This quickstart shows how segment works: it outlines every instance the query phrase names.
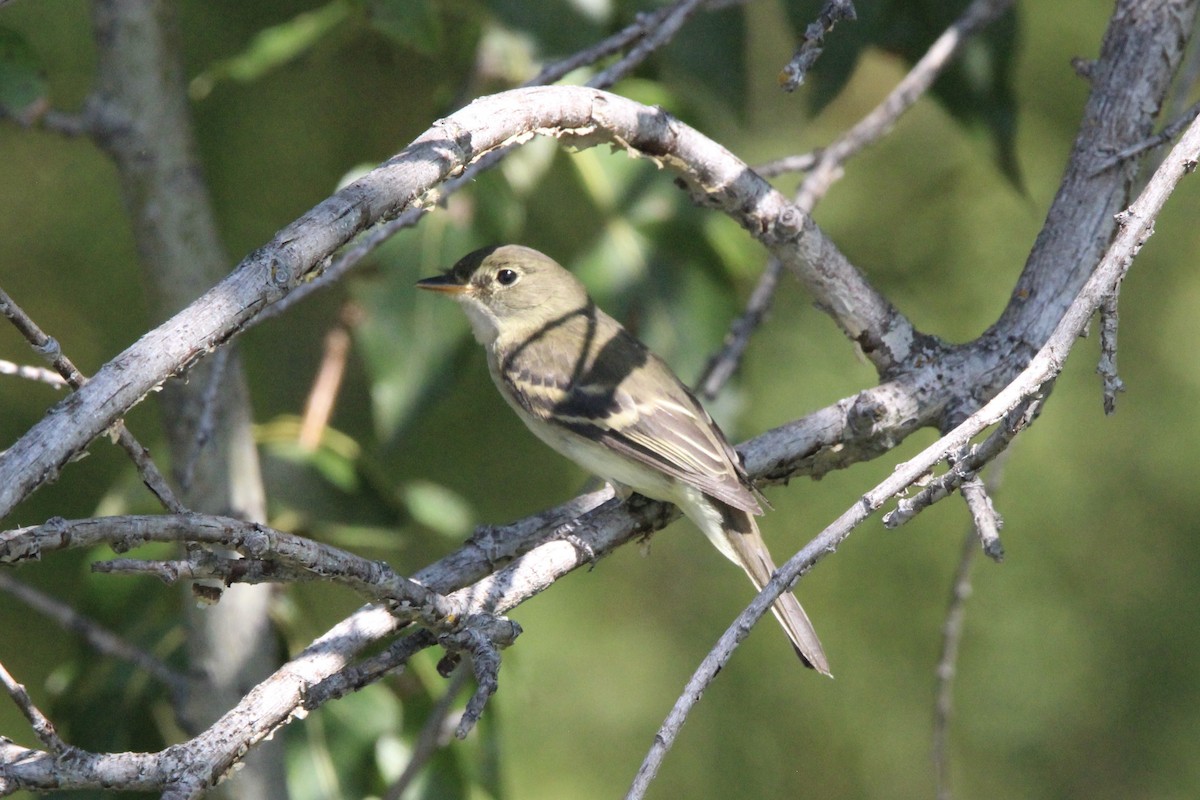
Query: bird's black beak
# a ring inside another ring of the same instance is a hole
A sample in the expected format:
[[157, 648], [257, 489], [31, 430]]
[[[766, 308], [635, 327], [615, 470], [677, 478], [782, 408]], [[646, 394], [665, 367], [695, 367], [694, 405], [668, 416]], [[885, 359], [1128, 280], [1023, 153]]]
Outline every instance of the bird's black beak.
[[447, 273], [441, 275], [419, 280], [416, 284], [417, 288], [448, 294], [461, 294], [467, 290], [468, 286], [457, 282], [452, 273]]

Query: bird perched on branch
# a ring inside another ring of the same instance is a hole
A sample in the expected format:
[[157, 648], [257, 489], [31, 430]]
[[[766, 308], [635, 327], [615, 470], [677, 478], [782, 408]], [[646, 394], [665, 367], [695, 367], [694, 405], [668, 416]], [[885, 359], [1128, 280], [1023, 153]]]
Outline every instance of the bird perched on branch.
[[[420, 281], [417, 287], [449, 295], [463, 306], [476, 338], [485, 347], [491, 375], [501, 394], [535, 435], [583, 468], [608, 481], [623, 497], [632, 492], [677, 505], [725, 556], [742, 567], [759, 590], [776, 569], [753, 517], [762, 513], [761, 497], [749, 481], [739, 458], [713, 420], [668, 366], [593, 302], [579, 279], [548, 256], [524, 246], [507, 245], [479, 250], [462, 258], [448, 273]], [[773, 611], [805, 665], [829, 675], [828, 661], [813, 626], [795, 596], [787, 591], [774, 602]]]

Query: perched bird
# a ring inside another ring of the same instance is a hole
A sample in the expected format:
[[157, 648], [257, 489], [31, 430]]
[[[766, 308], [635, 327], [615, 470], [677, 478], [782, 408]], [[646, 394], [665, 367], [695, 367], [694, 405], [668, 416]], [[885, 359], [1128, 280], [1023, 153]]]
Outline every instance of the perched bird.
[[[506, 245], [478, 250], [462, 258], [448, 273], [419, 281], [417, 287], [449, 295], [463, 306], [476, 338], [485, 347], [491, 375], [501, 394], [535, 435], [580, 466], [611, 483], [623, 497], [632, 492], [677, 505], [725, 556], [742, 567], [759, 590], [776, 570], [753, 516], [763, 513], [759, 495], [750, 483], [739, 458], [713, 420], [668, 366], [593, 302], [579, 279], [548, 256], [524, 246]], [[792, 593], [784, 592], [772, 609], [805, 664], [829, 675], [828, 661], [810, 620]]]

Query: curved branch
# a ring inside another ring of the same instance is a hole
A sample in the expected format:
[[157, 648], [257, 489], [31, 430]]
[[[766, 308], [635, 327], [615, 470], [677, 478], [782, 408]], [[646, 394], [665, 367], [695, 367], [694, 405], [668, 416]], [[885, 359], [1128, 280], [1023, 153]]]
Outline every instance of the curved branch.
[[360, 232], [411, 207], [437, 201], [437, 186], [492, 150], [536, 134], [557, 136], [572, 146], [616, 145], [674, 171], [699, 202], [725, 211], [799, 275], [818, 301], [884, 373], [909, 357], [915, 336], [911, 326], [878, 294], [811, 220], [730, 152], [662, 111], [596, 89], [557, 86], [520, 89], [480, 99], [436, 124], [401, 153], [321, 203], [277, 234], [272, 242], [250, 255], [227, 277], [178, 314], [150, 332], [99, 370], [88, 385], [60, 403], [0, 457], [0, 517], [5, 515], [32, 490], [55, 477], [70, 460], [152, 390], [240, 332], [250, 319], [322, 269], [334, 252]]
[[[114, 419], [165, 378], [234, 334], [261, 308], [285, 294], [357, 232], [418, 202], [430, 202], [437, 183], [496, 147], [535, 132], [561, 136], [578, 145], [610, 141], [677, 170], [695, 193], [730, 213], [773, 250], [786, 249], [791, 263], [809, 264], [801, 254], [821, 245], [805, 240], [804, 222], [780, 216], [791, 208], [771, 195], [756, 195], [757, 177], [722, 149], [659, 112], [595, 91], [559, 87], [506, 94], [480, 101], [433, 128], [404, 153], [321, 205], [284, 231], [188, 311], [148, 335], [98, 373], [95, 379], [0, 459], [0, 509], [7, 510], [100, 431], [105, 414]], [[1060, 341], [1057, 331], [1040, 358], [1030, 362], [1026, 343], [998, 346], [995, 338], [954, 349], [912, 339], [890, 353], [907, 352], [913, 359], [890, 381], [760, 437], [743, 449], [750, 472], [768, 480], [837, 468], [888, 449], [918, 427], [975, 408], [1029, 364], [1029, 370], [989, 404], [866, 496], [787, 563], [752, 607], [760, 615], [779, 592], [896, 493], [995, 421], [1059, 368], [1075, 336]], [[664, 525], [674, 512], [658, 504], [604, 506], [608, 494], [598, 493], [520, 524], [520, 544], [502, 543], [487, 530], [450, 559], [415, 576], [433, 590], [496, 613], [545, 588], [562, 572], [585, 565], [615, 546]], [[354, 658], [369, 645], [396, 634], [400, 622], [383, 608], [367, 607], [337, 625], [245, 697], [218, 722], [191, 742], [163, 752], [181, 782], [176, 796], [220, 778], [250, 748], [294, 717], [337, 694], [320, 692], [357, 668]], [[1040, 308], [1039, 324], [1071, 333], [1085, 323], [1097, 299], [1090, 293], [1117, 280], [1127, 264], [1104, 262], [1080, 312], [1063, 317], [1050, 302], [1026, 303], [1027, 313]], [[499, 562], [560, 531], [567, 522], [570, 536], [543, 542], [490, 578], [455, 591], [452, 576], [491, 572]], [[1117, 240], [1141, 244], [1155, 209], [1134, 208]], [[132, 753], [128, 761], [79, 759], [81, 777], [94, 776], [97, 763], [123, 773], [148, 764]], [[855, 283], [835, 266], [811, 280], [817, 288]], [[396, 659], [435, 642], [418, 633], [396, 642]], [[1143, 99], [1122, 95], [1127, 105], [1113, 110], [1134, 117], [1148, 113]], [[562, 104], [552, 123], [535, 124], [548, 97]], [[67, 434], [83, 413], [85, 431], [63, 443], [53, 436]], [[1144, 72], [1161, 74], [1172, 61], [1141, 62]], [[19, 767], [34, 773], [43, 762], [34, 754]], [[16, 770], [6, 767], [0, 786], [14, 785]], [[880, 320], [880, 303], [856, 319]], [[32, 478], [21, 478], [20, 465], [34, 470]], [[1137, 246], [1115, 257], [1130, 259]], [[677, 161], [701, 153], [703, 159]], [[1085, 127], [1081, 141], [1094, 133]]]
[[[222, 559], [219, 554], [200, 554], [215, 563], [183, 563], [184, 571], [198, 571], [204, 574], [180, 577], [222, 577], [227, 584], [301, 580], [301, 575], [323, 578], [347, 586], [372, 601], [390, 603], [393, 613], [433, 628], [448, 627], [447, 620], [464, 615], [468, 610], [449, 604], [445, 598], [421, 584], [397, 574], [386, 563], [368, 560], [333, 546], [251, 522], [214, 515], [189, 513], [170, 515], [100, 517], [75, 520], [53, 519], [44, 524], [0, 533], [0, 564], [8, 565], [39, 559], [46, 553], [71, 548], [89, 548], [103, 543], [120, 553], [149, 542], [199, 543], [230, 548], [244, 555], [247, 559]], [[100, 572], [116, 571], [102, 563], [94, 566]], [[154, 573], [149, 565], [163, 562], [143, 562], [147, 568], [137, 571]]]
[[854, 529], [889, 501], [919, 480], [943, 460], [966, 447], [972, 439], [1036, 395], [1061, 372], [1068, 352], [1079, 338], [1094, 313], [1124, 277], [1132, 261], [1154, 229], [1154, 222], [1167, 198], [1181, 178], [1195, 170], [1200, 159], [1200, 120], [1192, 125], [1155, 174], [1140, 197], [1123, 213], [1120, 228], [1110, 248], [1059, 322], [1049, 340], [1016, 379], [968, 419], [913, 458], [897, 466], [891, 476], [873, 488], [780, 568], [751, 604], [731, 624], [691, 678], [685, 690], [663, 724], [637, 774], [627, 798], [640, 798], [654, 776], [688, 713], [718, 672], [726, 665], [735, 648], [776, 599], [822, 558], [835, 551]]

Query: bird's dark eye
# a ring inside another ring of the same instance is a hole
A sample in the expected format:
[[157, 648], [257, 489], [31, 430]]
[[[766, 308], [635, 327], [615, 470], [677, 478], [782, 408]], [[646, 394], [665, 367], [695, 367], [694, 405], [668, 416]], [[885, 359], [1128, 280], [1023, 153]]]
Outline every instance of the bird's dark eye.
[[510, 286], [516, 282], [519, 276], [517, 272], [511, 269], [504, 268], [497, 271], [496, 276], [496, 281], [503, 286]]

